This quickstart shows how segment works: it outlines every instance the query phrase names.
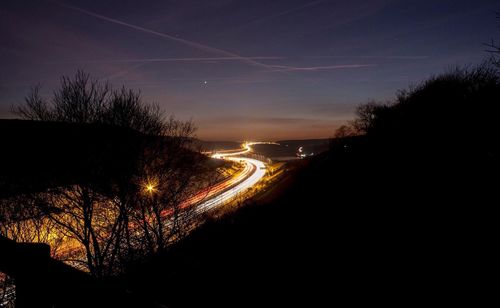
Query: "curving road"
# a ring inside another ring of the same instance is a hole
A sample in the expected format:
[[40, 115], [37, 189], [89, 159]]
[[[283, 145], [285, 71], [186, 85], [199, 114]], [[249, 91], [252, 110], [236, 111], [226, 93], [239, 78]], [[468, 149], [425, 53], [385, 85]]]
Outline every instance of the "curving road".
[[259, 143], [243, 143], [243, 149], [238, 151], [228, 151], [216, 153], [210, 156], [213, 158], [228, 160], [245, 164], [243, 171], [239, 173], [234, 177], [220, 183], [211, 188], [209, 192], [202, 192], [185, 201], [185, 206], [204, 200], [196, 206], [196, 213], [202, 213], [211, 210], [231, 200], [244, 192], [248, 189], [257, 184], [265, 175], [266, 171], [266, 167], [264, 163], [254, 159], [243, 157], [240, 156], [251, 152], [251, 145]]

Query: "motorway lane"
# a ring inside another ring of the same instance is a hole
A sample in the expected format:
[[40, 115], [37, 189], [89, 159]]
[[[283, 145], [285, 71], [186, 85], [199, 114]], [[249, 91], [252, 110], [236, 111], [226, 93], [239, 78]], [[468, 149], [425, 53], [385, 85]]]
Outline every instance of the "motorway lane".
[[253, 159], [242, 157], [227, 157], [223, 159], [234, 161], [238, 161], [246, 164], [245, 169], [250, 169], [251, 171], [245, 173], [245, 179], [236, 184], [223, 192], [214, 196], [214, 197], [204, 201], [196, 206], [196, 213], [202, 213], [211, 210], [229, 201], [242, 194], [247, 190], [256, 184], [265, 176], [266, 170], [265, 164], [263, 162]]
[[252, 170], [252, 166], [248, 164], [245, 164], [243, 170], [239, 172], [234, 176], [218, 183], [199, 192], [186, 200], [181, 204], [181, 208], [185, 208], [190, 206], [195, 205], [200, 202], [212, 198], [221, 193], [225, 190], [234, 186], [238, 184], [251, 175]]
[[195, 213], [202, 213], [213, 209], [228, 202], [244, 192], [259, 182], [265, 175], [266, 171], [266, 167], [264, 163], [260, 161], [248, 158], [242, 156], [252, 151], [251, 146], [255, 144], [261, 144], [258, 142], [244, 142], [241, 150], [233, 150], [216, 152], [210, 156], [213, 158], [227, 160], [244, 164], [244, 170], [235, 177], [209, 188], [209, 192], [202, 192], [187, 200], [183, 203], [182, 207], [196, 206]]

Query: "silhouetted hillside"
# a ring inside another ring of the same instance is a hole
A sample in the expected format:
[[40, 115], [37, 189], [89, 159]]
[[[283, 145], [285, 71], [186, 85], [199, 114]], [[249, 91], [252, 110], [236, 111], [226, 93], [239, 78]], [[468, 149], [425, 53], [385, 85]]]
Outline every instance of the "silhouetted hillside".
[[444, 159], [448, 160], [461, 156], [468, 159], [472, 155], [481, 160], [485, 159], [498, 158], [500, 146], [498, 137], [500, 132], [497, 116], [500, 110], [500, 75], [497, 70], [486, 65], [471, 69], [459, 69], [433, 77], [417, 86], [406, 90], [400, 91], [395, 102], [387, 104], [369, 104], [362, 106], [358, 109], [358, 118], [355, 123], [358, 128], [378, 143], [397, 151], [418, 151], [420, 155], [430, 156], [445, 155]]
[[401, 94], [398, 102], [391, 106], [376, 106], [365, 114], [366, 135], [333, 140], [329, 151], [313, 158], [298, 162], [299, 166], [272, 192], [223, 220], [206, 225], [168, 252], [138, 267], [125, 282], [132, 290], [154, 298], [171, 307], [215, 306], [220, 307], [300, 306], [309, 307], [343, 304], [398, 305], [436, 303], [449, 303], [451, 298], [477, 304], [483, 299], [476, 291], [492, 290], [492, 286], [484, 281], [480, 274], [492, 270], [485, 261], [495, 233], [494, 209], [497, 202], [499, 165], [498, 152], [498, 130], [494, 124], [500, 87], [495, 75], [482, 75], [477, 72], [439, 76], [412, 91]]
[[[92, 182], [97, 185], [105, 185], [112, 181], [132, 173], [145, 147], [152, 142], [160, 142], [167, 146], [171, 140], [167, 137], [161, 137], [147, 136], [134, 130], [105, 124], [83, 124], [21, 120], [0, 120], [0, 137], [3, 151], [0, 151], [0, 197], [4, 197], [18, 193], [66, 184]], [[204, 160], [203, 155], [187, 150], [177, 155], [195, 155]], [[208, 167], [215, 168], [221, 163], [211, 160]]]
[[291, 306], [302, 305], [307, 307], [338, 304], [348, 302], [353, 305], [372, 304], [425, 303], [436, 297], [458, 296], [470, 274], [470, 266], [466, 264], [478, 250], [470, 251], [480, 245], [487, 239], [475, 237], [483, 234], [484, 227], [479, 221], [487, 221], [489, 199], [495, 196], [495, 187], [482, 186], [467, 174], [455, 178], [459, 172], [447, 173], [443, 170], [432, 171], [436, 166], [412, 161], [385, 159], [375, 156], [371, 144], [364, 138], [356, 138], [339, 144], [329, 152], [306, 161], [277, 188], [278, 192], [263, 202], [257, 202], [239, 210], [236, 214], [203, 227], [173, 249], [140, 267], [129, 276], [127, 286], [132, 290], [172, 307], [216, 306], [220, 307]]
[[0, 185], [2, 189], [1, 196], [43, 188], [50, 186], [88, 181], [104, 181], [130, 171], [139, 153], [142, 138], [141, 134], [132, 130], [99, 124], [75, 124], [71, 123], [16, 120], [0, 120], [0, 138], [3, 149], [0, 153]]

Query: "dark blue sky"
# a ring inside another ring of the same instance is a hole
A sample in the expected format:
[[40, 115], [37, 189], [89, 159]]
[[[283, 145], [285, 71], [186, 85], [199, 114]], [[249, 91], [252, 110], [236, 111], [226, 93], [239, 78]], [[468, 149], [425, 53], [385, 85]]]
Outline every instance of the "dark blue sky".
[[495, 17], [495, 12], [500, 10], [500, 2], [491, 0], [462, 1], [458, 0], [368, 0], [364, 1], [310, 0], [169, 0], [140, 1], [132, 0], [48, 1], [0, 0], [0, 117], [10, 117], [10, 106], [21, 102], [31, 86], [41, 82], [45, 95], [50, 95], [62, 74], [71, 75], [80, 67], [98, 78], [107, 79], [116, 86], [124, 85], [141, 90], [146, 100], [158, 102], [169, 112], [183, 119], [192, 118], [199, 128], [197, 135], [202, 139], [223, 140], [302, 138], [330, 137], [338, 125], [351, 118], [355, 106], [371, 99], [385, 100], [393, 98], [396, 91], [456, 65], [470, 65], [480, 63], [486, 56], [483, 43], [500, 36], [500, 23]]

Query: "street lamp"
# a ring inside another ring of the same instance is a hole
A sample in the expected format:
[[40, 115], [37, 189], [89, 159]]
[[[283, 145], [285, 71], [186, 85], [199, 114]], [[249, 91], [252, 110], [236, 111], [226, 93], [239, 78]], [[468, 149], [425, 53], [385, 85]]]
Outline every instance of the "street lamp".
[[157, 181], [153, 180], [147, 180], [142, 184], [145, 193], [152, 195], [153, 193], [157, 192], [158, 189], [157, 188], [158, 184]]
[[155, 189], [153, 185], [149, 184], [147, 184], [146, 187], [146, 191], [150, 193], [152, 193], [154, 190]]

